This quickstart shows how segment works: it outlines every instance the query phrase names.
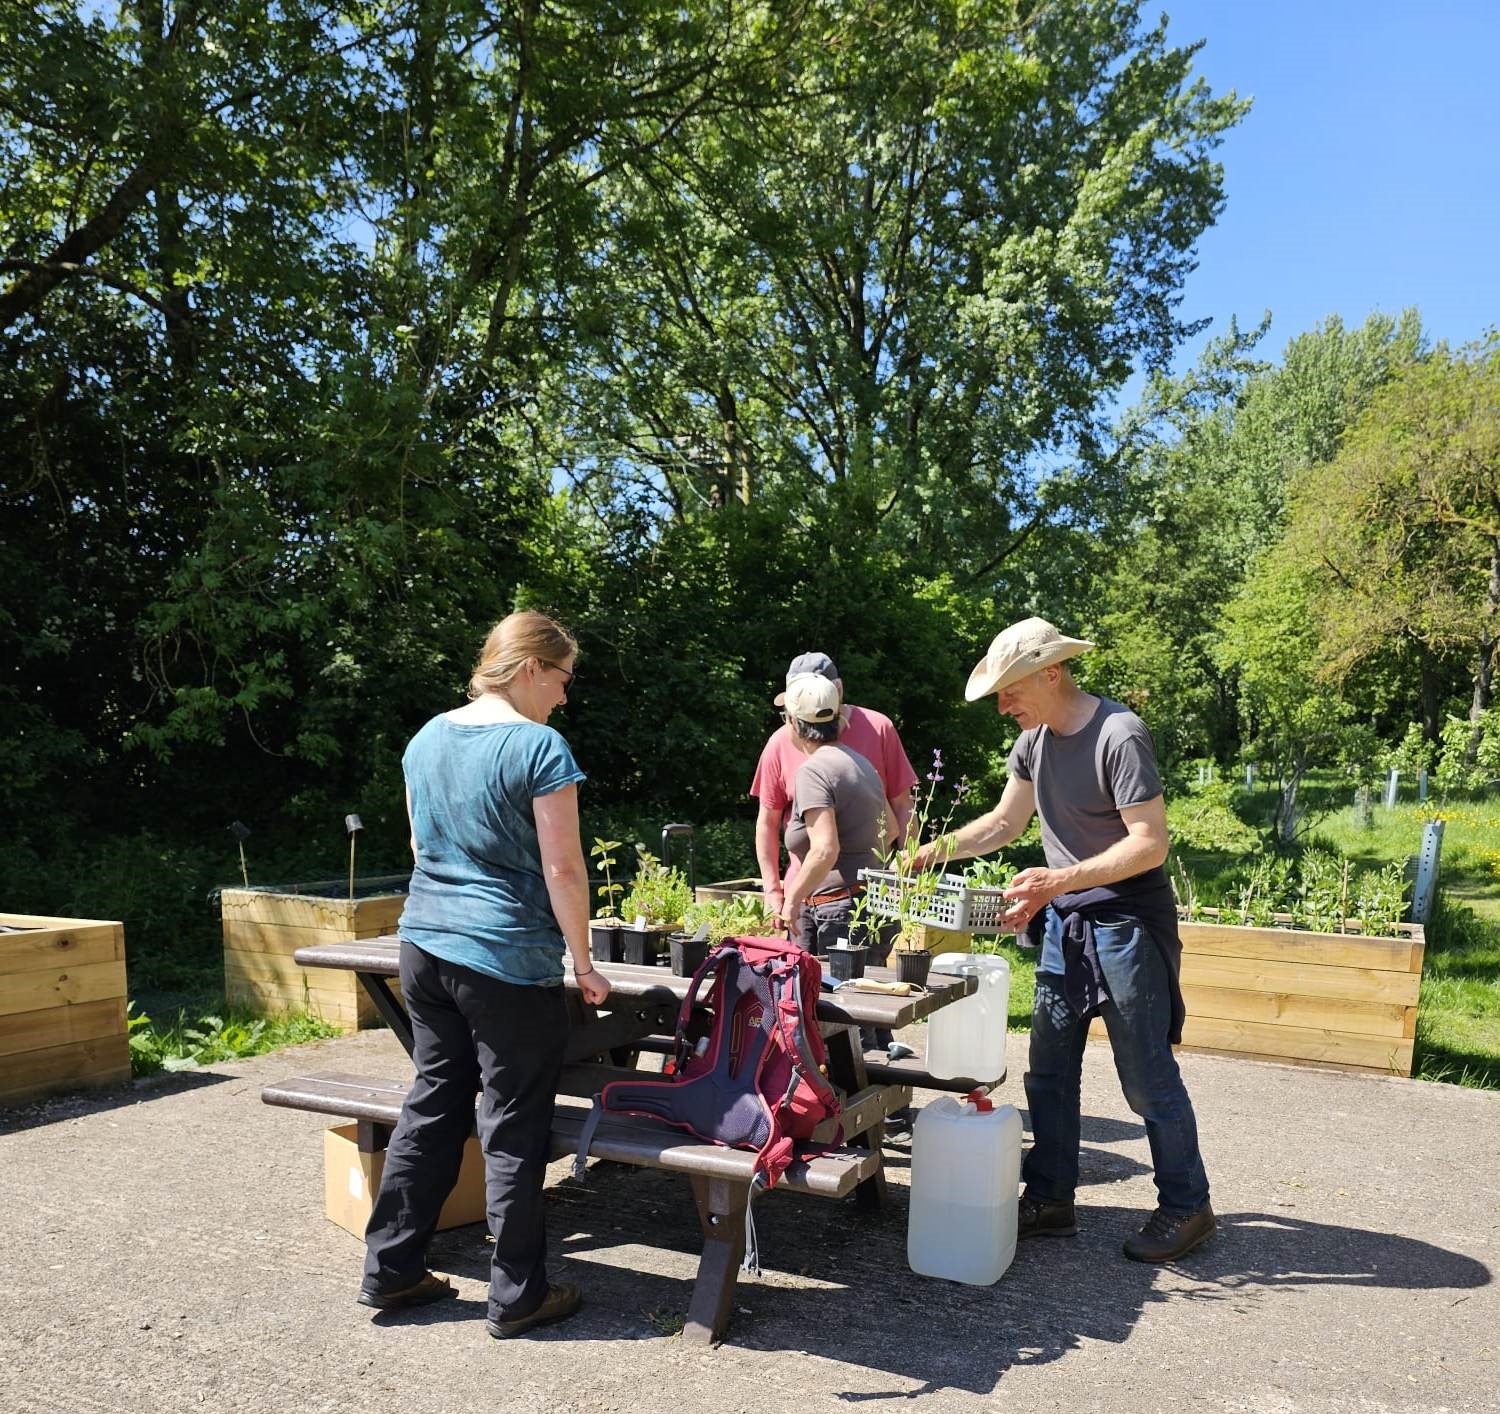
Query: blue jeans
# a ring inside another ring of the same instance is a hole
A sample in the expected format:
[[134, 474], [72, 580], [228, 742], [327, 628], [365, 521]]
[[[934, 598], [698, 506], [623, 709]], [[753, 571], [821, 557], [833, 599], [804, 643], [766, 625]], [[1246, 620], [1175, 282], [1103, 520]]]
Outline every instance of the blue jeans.
[[[1169, 1041], [1170, 981], [1166, 960], [1144, 927], [1132, 920], [1095, 914], [1094, 937], [1110, 1000], [1101, 1007], [1125, 1101], [1145, 1122], [1161, 1209], [1178, 1216], [1195, 1212], [1209, 1201], [1209, 1186], [1199, 1150], [1195, 1116]], [[1027, 1195], [1056, 1202], [1073, 1200], [1079, 1168], [1081, 1068], [1089, 1018], [1075, 1016], [1064, 994], [1060, 921], [1049, 907], [1037, 973], [1028, 1069], [1024, 1081], [1034, 1141], [1022, 1165]]]

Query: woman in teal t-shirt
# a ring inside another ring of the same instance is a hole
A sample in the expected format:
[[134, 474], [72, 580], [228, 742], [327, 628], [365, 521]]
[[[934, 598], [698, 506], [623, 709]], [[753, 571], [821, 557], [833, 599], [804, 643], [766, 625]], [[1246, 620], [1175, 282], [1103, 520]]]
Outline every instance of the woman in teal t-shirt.
[[574, 1313], [582, 1298], [577, 1285], [547, 1282], [542, 1193], [567, 1026], [562, 987], [565, 948], [585, 1002], [598, 1006], [610, 988], [589, 959], [587, 877], [578, 824], [577, 784], [584, 779], [564, 739], [545, 723], [573, 683], [576, 641], [545, 614], [514, 613], [491, 630], [469, 687], [470, 703], [432, 719], [414, 736], [403, 758], [414, 865], [410, 895], [399, 925], [401, 989], [412, 1024], [416, 1077], [391, 1140], [366, 1236], [367, 1256], [359, 1301], [382, 1309], [419, 1304], [455, 1294], [453, 1286], [426, 1269], [426, 1251], [442, 1206], [458, 1177], [465, 1142], [476, 1122], [485, 1159], [488, 1218], [494, 1239], [487, 1330], [501, 1339]]

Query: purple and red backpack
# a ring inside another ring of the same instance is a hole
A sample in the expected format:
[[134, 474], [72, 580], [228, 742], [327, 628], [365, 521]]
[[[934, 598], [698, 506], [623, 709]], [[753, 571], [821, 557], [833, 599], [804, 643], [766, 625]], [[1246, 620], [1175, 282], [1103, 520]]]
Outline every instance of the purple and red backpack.
[[[674, 1052], [659, 1079], [623, 1080], [603, 1086], [582, 1136], [573, 1172], [581, 1177], [595, 1126], [606, 1112], [655, 1118], [712, 1143], [756, 1150], [752, 1191], [773, 1187], [792, 1160], [795, 1141], [810, 1139], [820, 1123], [841, 1113], [840, 1099], [826, 1077], [827, 1051], [815, 1018], [821, 990], [821, 967], [818, 958], [785, 938], [735, 937], [716, 946], [695, 973], [678, 1015]], [[698, 999], [706, 979], [710, 979], [705, 1018]]]

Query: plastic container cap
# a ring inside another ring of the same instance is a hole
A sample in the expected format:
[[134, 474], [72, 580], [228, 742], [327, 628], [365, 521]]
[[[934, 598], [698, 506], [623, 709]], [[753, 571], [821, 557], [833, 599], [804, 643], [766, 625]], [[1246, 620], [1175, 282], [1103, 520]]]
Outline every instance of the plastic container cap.
[[987, 1092], [977, 1087], [967, 1094], [966, 1103], [972, 1105], [978, 1113], [986, 1113], [993, 1112], [994, 1105]]

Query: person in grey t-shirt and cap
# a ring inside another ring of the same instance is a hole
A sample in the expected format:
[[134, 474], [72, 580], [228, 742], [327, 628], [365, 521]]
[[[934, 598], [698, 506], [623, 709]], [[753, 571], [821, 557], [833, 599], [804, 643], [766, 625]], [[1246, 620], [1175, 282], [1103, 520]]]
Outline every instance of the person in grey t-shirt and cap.
[[1019, 1237], [1076, 1233], [1074, 1194], [1078, 1179], [1081, 1067], [1089, 1021], [1103, 1016], [1125, 1098], [1146, 1125], [1158, 1192], [1158, 1209], [1124, 1247], [1127, 1256], [1146, 1263], [1176, 1260], [1212, 1236], [1215, 1226], [1192, 1106], [1171, 1046], [1181, 1040], [1180, 946], [1174, 899], [1164, 869], [1168, 840], [1163, 791], [1150, 734], [1137, 716], [1119, 703], [1080, 690], [1067, 662], [1095, 645], [1063, 635], [1047, 621], [1032, 617], [1002, 631], [971, 674], [965, 694], [970, 702], [994, 694], [999, 711], [1014, 718], [1023, 731], [1008, 759], [1010, 777], [994, 810], [918, 852], [919, 868], [989, 853], [1017, 838], [1037, 813], [1047, 866], [1022, 870], [1007, 889], [1009, 923], [1040, 950], [1025, 1087], [1034, 1139], [1024, 1162]]

